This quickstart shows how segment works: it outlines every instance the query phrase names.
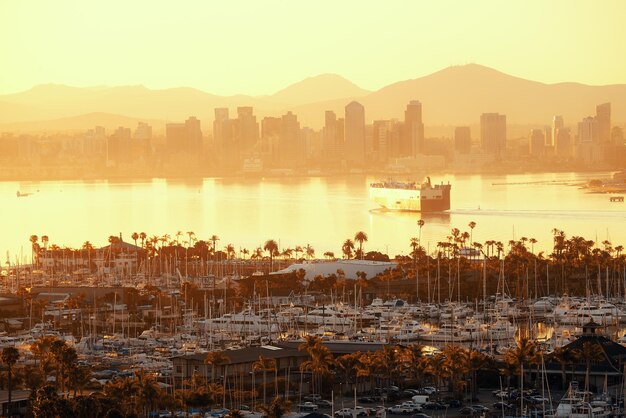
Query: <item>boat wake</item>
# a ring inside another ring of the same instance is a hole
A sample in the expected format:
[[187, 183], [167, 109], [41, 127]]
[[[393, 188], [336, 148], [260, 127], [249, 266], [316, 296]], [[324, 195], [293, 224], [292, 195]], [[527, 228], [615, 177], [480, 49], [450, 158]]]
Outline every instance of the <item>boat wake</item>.
[[593, 219], [626, 219], [626, 212], [622, 211], [604, 211], [582, 210], [515, 210], [493, 209], [485, 209], [478, 208], [474, 209], [458, 209], [452, 210], [448, 213], [455, 215], [490, 216], [513, 217], [526, 217], [549, 218]]

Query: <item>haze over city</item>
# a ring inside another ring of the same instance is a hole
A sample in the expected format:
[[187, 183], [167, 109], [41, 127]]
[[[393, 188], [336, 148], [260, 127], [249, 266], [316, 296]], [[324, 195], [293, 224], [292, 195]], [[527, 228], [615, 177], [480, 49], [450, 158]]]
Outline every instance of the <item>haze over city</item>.
[[624, 1], [399, 1], [153, 1], [3, 0], [0, 6], [0, 193], [0, 415], [10, 417], [358, 418], [436, 418], [605, 418], [625, 416], [626, 370], [626, 33]]

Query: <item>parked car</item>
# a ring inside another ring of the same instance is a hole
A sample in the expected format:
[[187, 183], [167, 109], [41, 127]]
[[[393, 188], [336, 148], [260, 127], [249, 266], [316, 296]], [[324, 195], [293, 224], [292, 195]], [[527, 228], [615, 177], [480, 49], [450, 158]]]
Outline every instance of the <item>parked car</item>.
[[452, 399], [447, 401], [446, 400], [446, 405], [450, 408], [459, 408], [462, 406], [462, 402], [460, 400], [456, 399]]
[[389, 407], [388, 412], [394, 414], [400, 414], [407, 415], [412, 413], [415, 412], [412, 407], [401, 405], [396, 405], [390, 408]]
[[432, 418], [429, 415], [422, 413], [412, 414], [411, 418]]
[[446, 408], [446, 405], [443, 404], [439, 402], [431, 401], [427, 401], [429, 402], [425, 402], [422, 406], [422, 408], [430, 410], [441, 410]]
[[369, 397], [362, 397], [357, 399], [357, 401], [360, 403], [367, 403], [365, 404], [374, 403], [376, 402], [373, 398]]
[[460, 414], [466, 416], [471, 416], [476, 414], [477, 412], [474, 408], [468, 406], [461, 408], [459, 411]]
[[420, 392], [424, 394], [431, 395], [438, 393], [436, 388], [431, 386], [426, 386], [428, 387], [421, 388]]
[[352, 409], [348, 408], [344, 408], [334, 412], [335, 417], [342, 418], [351, 418], [353, 413], [352, 414]]
[[477, 404], [473, 405], [470, 406], [479, 413], [484, 413], [489, 412], [489, 408], [483, 405]]
[[298, 408], [302, 411], [311, 411], [313, 412], [318, 410], [318, 405], [312, 402], [305, 402], [302, 404], [298, 405]]
[[333, 405], [331, 401], [327, 400], [320, 400], [315, 402], [320, 408], [332, 408]]
[[493, 404], [493, 407], [500, 410], [506, 410], [513, 409], [514, 407], [514, 406], [505, 402], [500, 401]]
[[311, 394], [304, 396], [304, 400], [307, 401], [316, 402], [322, 400], [322, 396], [318, 394]]

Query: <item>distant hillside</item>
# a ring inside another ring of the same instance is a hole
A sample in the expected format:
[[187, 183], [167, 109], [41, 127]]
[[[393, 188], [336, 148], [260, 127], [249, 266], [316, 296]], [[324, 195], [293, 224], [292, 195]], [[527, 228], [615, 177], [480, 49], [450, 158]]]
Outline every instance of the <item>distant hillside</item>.
[[[21, 93], [0, 96], [0, 123], [3, 130], [16, 126], [45, 130], [62, 129], [61, 124], [65, 122], [80, 127], [95, 114], [124, 115], [135, 125], [137, 120], [181, 121], [191, 115], [200, 117], [204, 132], [210, 132], [214, 107], [229, 107], [234, 118], [237, 106], [254, 106], [259, 121], [266, 115], [278, 116], [290, 109], [297, 114], [303, 126], [320, 128], [323, 124], [325, 110], [333, 110], [341, 117], [348, 102], [355, 98], [366, 107], [366, 121], [394, 118], [402, 119], [406, 105], [410, 100], [419, 99], [423, 105], [423, 117], [426, 125], [456, 126], [478, 123], [480, 114], [486, 112], [505, 113], [510, 124], [549, 125], [554, 114], [563, 114], [567, 125], [573, 125], [585, 116], [594, 114], [597, 103], [612, 102], [612, 121], [617, 124], [626, 121], [626, 84], [602, 86], [591, 86], [574, 83], [547, 84], [514, 77], [484, 66], [471, 64], [450, 67], [424, 77], [394, 83], [374, 92], [368, 92], [338, 75], [328, 74], [312, 77], [291, 85], [269, 96], [255, 97], [241, 95], [228, 97], [213, 95], [193, 88], [179, 88], [155, 90], [140, 86], [78, 88], [51, 84], [39, 86]], [[39, 121], [21, 125], [14, 122]], [[162, 130], [164, 126], [155, 126], [155, 130]], [[77, 120], [74, 115], [86, 115]]]
[[[546, 84], [511, 76], [484, 66], [471, 64], [447, 68], [427, 76], [395, 83], [378, 90], [359, 100], [366, 108], [366, 120], [403, 118], [406, 105], [410, 100], [420, 100], [423, 105], [423, 117], [426, 125], [466, 125], [478, 123], [481, 114], [487, 112], [499, 112], [507, 115], [507, 122], [518, 124], [550, 124], [554, 114], [564, 115], [566, 124], [573, 125], [585, 116], [595, 114], [595, 105], [606, 102], [612, 102], [612, 118], [614, 122], [626, 122], [626, 85], [592, 86], [574, 83]], [[323, 121], [323, 110], [333, 110], [342, 116], [348, 100], [333, 100], [327, 102], [293, 107], [294, 111], [304, 120], [314, 125], [321, 125]]]
[[121, 126], [133, 129], [137, 126], [139, 122], [143, 122], [151, 124], [155, 131], [163, 131], [166, 121], [150, 119], [141, 119], [107, 113], [95, 112], [72, 117], [41, 121], [17, 122], [0, 124], [0, 132], [33, 133], [64, 133], [83, 132], [96, 126], [104, 126], [109, 133]]
[[295, 106], [310, 103], [321, 102], [336, 99], [357, 98], [365, 96], [371, 92], [362, 89], [350, 81], [342, 77], [335, 74], [324, 74], [314, 77], [310, 77], [279, 91], [272, 95], [267, 97], [267, 100], [289, 106]]

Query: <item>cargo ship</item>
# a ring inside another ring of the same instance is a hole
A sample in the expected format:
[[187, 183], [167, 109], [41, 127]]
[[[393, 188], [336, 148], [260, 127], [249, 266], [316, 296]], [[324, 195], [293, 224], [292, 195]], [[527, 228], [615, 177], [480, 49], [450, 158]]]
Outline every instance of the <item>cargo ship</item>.
[[426, 177], [426, 181], [420, 184], [413, 182], [396, 182], [390, 181], [374, 183], [370, 183], [370, 198], [376, 203], [386, 210], [428, 212], [438, 212], [445, 211], [450, 209], [450, 196], [451, 184], [440, 184], [432, 185], [430, 177]]

